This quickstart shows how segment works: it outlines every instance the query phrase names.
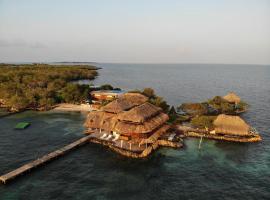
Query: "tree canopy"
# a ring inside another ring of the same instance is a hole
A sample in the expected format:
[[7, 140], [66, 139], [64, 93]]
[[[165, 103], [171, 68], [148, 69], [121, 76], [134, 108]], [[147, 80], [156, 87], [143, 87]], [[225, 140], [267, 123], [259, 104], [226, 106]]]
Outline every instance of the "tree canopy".
[[72, 83], [72, 81], [83, 79], [94, 79], [97, 75], [97, 68], [93, 66], [79, 65], [59, 65], [37, 64], [14, 65], [10, 64], [0, 64], [0, 101], [5, 106], [15, 110], [21, 110], [27, 108], [36, 109], [41, 108], [45, 109], [49, 108], [55, 104], [63, 102], [72, 103], [80, 102], [86, 99], [89, 91], [89, 86]]

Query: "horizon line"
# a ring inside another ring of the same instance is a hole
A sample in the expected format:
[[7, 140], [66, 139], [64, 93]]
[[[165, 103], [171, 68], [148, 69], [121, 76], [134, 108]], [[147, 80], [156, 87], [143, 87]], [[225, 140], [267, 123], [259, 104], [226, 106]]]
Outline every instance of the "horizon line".
[[255, 65], [270, 66], [270, 62], [269, 64], [249, 63], [226, 63], [212, 62], [206, 63], [208, 62], [158, 62], [160, 63], [152, 62], [107, 62], [89, 61], [25, 61], [21, 62], [17, 61], [9, 62], [4, 62], [0, 61], [0, 63], [5, 64], [27, 64], [42, 63], [46, 64], [59, 63], [79, 63], [104, 64], [146, 64], [144, 65], [150, 64], [148, 65], [155, 64], [159, 65], [164, 64], [170, 65], [179, 64], [193, 64], [210, 65]]

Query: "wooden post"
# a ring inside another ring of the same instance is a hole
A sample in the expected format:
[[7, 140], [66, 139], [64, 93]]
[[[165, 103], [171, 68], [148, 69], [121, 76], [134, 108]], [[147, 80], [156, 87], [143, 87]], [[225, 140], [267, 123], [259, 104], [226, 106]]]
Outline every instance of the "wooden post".
[[201, 136], [198, 148], [199, 150], [201, 147], [201, 145], [203, 136]]
[[121, 144], [120, 142], [121, 145], [121, 149], [123, 146], [123, 140], [121, 140]]

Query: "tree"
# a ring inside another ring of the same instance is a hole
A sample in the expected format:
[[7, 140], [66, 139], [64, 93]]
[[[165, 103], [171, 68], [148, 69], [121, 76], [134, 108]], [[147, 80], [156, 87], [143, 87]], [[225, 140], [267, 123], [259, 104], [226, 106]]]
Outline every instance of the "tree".
[[13, 95], [8, 103], [9, 105], [12, 109], [13, 110], [19, 111], [23, 109], [29, 105], [29, 103], [28, 99], [23, 96], [14, 95], [14, 97]]
[[114, 89], [113, 86], [112, 86], [109, 84], [105, 84], [99, 87], [101, 88], [99, 89], [104, 90], [113, 90]]
[[171, 106], [171, 107], [168, 113], [169, 117], [169, 120], [170, 122], [174, 122], [177, 118], [178, 116], [176, 111], [174, 107], [175, 106]]
[[158, 97], [153, 98], [155, 99], [150, 99], [150, 103], [152, 103], [152, 104], [157, 106], [163, 109], [163, 111], [167, 113], [169, 109], [170, 106], [168, 105], [166, 101], [164, 101], [162, 97], [156, 96]]
[[208, 109], [206, 105], [202, 103], [183, 103], [182, 105], [177, 108], [181, 111], [182, 111], [188, 115], [192, 116], [203, 115], [204, 115], [208, 113]]
[[150, 98], [154, 98], [156, 96], [154, 90], [151, 88], [145, 88], [142, 93], [144, 95]]

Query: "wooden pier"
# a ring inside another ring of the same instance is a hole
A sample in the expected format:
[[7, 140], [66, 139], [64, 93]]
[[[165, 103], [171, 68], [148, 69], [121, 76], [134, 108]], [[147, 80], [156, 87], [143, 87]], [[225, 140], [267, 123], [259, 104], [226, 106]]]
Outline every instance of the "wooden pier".
[[87, 143], [91, 137], [91, 135], [86, 136], [62, 148], [48, 154], [31, 162], [20, 167], [8, 173], [1, 176], [0, 177], [0, 182], [3, 182], [1, 183], [6, 184], [8, 181], [13, 179], [20, 175], [24, 174], [24, 173], [42, 165], [48, 162], [65, 154], [71, 150], [77, 147]]

